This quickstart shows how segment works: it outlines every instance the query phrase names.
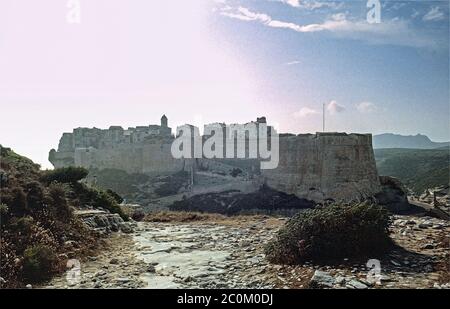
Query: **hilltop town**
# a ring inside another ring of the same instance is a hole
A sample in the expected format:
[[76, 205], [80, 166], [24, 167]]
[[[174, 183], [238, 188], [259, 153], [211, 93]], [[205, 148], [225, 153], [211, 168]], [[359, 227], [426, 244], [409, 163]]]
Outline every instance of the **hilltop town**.
[[[377, 173], [370, 134], [321, 133], [296, 135], [292, 134], [279, 134], [279, 163], [276, 169], [261, 170], [258, 163], [260, 159], [205, 159], [174, 159], [171, 153], [171, 145], [175, 138], [169, 125], [165, 114], [161, 119], [161, 124], [124, 129], [113, 125], [108, 130], [81, 128], [74, 129], [72, 133], [64, 133], [60, 140], [57, 152], [54, 148], [50, 151], [49, 158], [55, 168], [71, 166], [78, 166], [98, 170], [120, 170], [130, 174], [142, 174], [153, 178], [159, 176], [175, 174], [184, 171], [191, 174], [189, 188], [197, 193], [201, 189], [203, 193], [237, 189], [247, 192], [258, 189], [263, 183], [274, 189], [306, 199], [321, 202], [328, 199], [349, 201], [367, 198], [380, 191], [380, 184]], [[257, 119], [256, 124], [266, 123], [265, 116]], [[225, 175], [230, 175], [234, 172], [240, 174], [225, 180]], [[209, 191], [206, 187], [211, 187]]]

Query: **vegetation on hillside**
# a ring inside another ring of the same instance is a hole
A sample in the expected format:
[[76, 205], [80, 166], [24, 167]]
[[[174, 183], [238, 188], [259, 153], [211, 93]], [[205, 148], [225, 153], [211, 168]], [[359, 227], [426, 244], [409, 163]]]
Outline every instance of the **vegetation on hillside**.
[[184, 171], [180, 171], [180, 172], [165, 177], [164, 182], [161, 184], [155, 189], [155, 193], [162, 197], [174, 195], [178, 193], [181, 187], [183, 187], [188, 181], [189, 173]]
[[416, 194], [421, 194], [425, 189], [441, 186], [449, 185], [450, 181], [450, 152], [448, 147], [441, 149], [424, 150], [414, 149], [375, 149], [375, 156], [379, 174], [385, 176], [391, 176], [400, 179], [404, 185], [410, 189]]
[[390, 224], [389, 214], [387, 210], [379, 205], [367, 203], [358, 203], [350, 205], [335, 204], [304, 211], [292, 217], [278, 233], [274, 240], [267, 244], [265, 252], [270, 262], [285, 264], [296, 264], [308, 260], [324, 260], [350, 257], [375, 256], [387, 250], [391, 245], [388, 228]]
[[260, 190], [250, 193], [243, 193], [231, 190], [222, 192], [215, 192], [195, 195], [176, 202], [169, 206], [169, 210], [174, 211], [201, 212], [214, 213], [230, 215], [262, 213], [269, 214], [290, 213], [299, 211], [308, 208], [313, 208], [316, 204], [311, 201], [299, 198], [293, 194], [289, 194], [272, 189], [264, 185]]
[[41, 178], [41, 179], [47, 183], [57, 182], [62, 183], [70, 184], [74, 184], [83, 179], [86, 178], [89, 173], [86, 169], [79, 167], [68, 167], [64, 168], [46, 171]]
[[145, 183], [149, 180], [148, 176], [144, 174], [130, 174], [125, 171], [117, 169], [105, 169], [101, 170], [95, 169], [90, 169], [90, 177], [95, 177], [98, 186], [102, 188], [111, 190], [117, 193], [127, 199], [131, 198], [139, 191], [138, 188], [139, 185]]
[[188, 183], [189, 173], [182, 171], [169, 175], [162, 175], [154, 177], [145, 174], [135, 173], [128, 173], [125, 171], [117, 169], [105, 169], [101, 170], [97, 169], [91, 169], [89, 174], [89, 180], [95, 181], [97, 186], [106, 190], [111, 190], [120, 194], [123, 198], [132, 203], [138, 202], [143, 199], [152, 199], [174, 195], [178, 193], [180, 189]]
[[[55, 273], [65, 269], [66, 259], [77, 257], [93, 250], [98, 240], [96, 236], [81, 223], [73, 214], [72, 209], [76, 207], [88, 205], [105, 208], [123, 215], [114, 198], [106, 192], [91, 188], [78, 181], [88, 173], [84, 170], [75, 168], [59, 169], [52, 171], [41, 171], [39, 166], [28, 159], [15, 153], [11, 149], [0, 146], [0, 222], [1, 228], [0, 251], [0, 263], [1, 288], [21, 287], [25, 284], [38, 282], [48, 279]], [[76, 247], [71, 246], [76, 243]]]

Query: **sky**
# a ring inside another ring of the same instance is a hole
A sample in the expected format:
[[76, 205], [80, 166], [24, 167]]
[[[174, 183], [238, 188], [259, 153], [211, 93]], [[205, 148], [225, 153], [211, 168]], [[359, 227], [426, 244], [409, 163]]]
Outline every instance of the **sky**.
[[198, 125], [215, 122], [244, 123], [264, 115], [280, 132], [313, 133], [322, 130], [322, 111], [325, 105], [326, 131], [369, 133], [377, 134], [389, 132], [407, 135], [425, 134], [435, 141], [450, 141], [449, 72], [449, 1], [381, 1], [379, 20], [368, 19], [368, 1], [243, 0], [0, 0], [0, 143], [48, 168], [52, 167], [47, 159], [49, 150], [57, 147], [61, 135], [78, 127], [107, 128], [112, 125], [120, 125], [125, 128], [159, 123], [162, 114], [167, 114], [171, 128], [187, 123]]

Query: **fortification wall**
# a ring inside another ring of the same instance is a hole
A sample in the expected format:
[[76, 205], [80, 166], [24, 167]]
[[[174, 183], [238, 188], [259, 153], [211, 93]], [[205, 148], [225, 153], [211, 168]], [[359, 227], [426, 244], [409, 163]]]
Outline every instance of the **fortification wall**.
[[182, 160], [173, 159], [170, 150], [171, 144], [165, 143], [157, 143], [153, 144], [144, 144], [132, 145], [134, 144], [123, 145], [115, 148], [97, 149], [92, 147], [88, 148], [76, 148], [74, 156], [74, 165], [89, 168], [105, 169], [110, 168], [123, 170], [129, 173], [164, 174], [169, 174], [182, 170], [183, 166]]
[[280, 159], [278, 168], [271, 170], [263, 170], [262, 173], [268, 186], [284, 192], [295, 194], [299, 197], [319, 201], [329, 199], [349, 201], [371, 196], [381, 190], [373, 152], [371, 135], [355, 134], [319, 133], [315, 135], [304, 135], [280, 137]]
[[184, 160], [180, 159], [174, 159], [171, 153], [171, 143], [166, 143], [162, 144], [154, 144], [144, 145], [143, 149], [142, 160], [142, 173], [151, 174], [165, 174], [178, 172], [183, 170], [184, 164]]
[[[134, 140], [122, 134], [112, 142], [104, 138], [99, 140], [101, 147], [96, 147], [91, 135], [98, 136], [87, 130], [88, 136], [79, 138], [79, 143], [90, 145], [86, 147], [76, 147], [75, 139], [71, 134], [66, 134], [61, 138], [59, 151], [52, 150], [49, 156], [50, 160], [56, 168], [74, 165], [89, 168], [105, 169], [110, 168], [123, 170], [129, 173], [140, 173], [161, 175], [174, 173], [183, 170], [196, 170], [195, 166], [191, 169], [192, 162], [200, 162], [199, 168], [206, 168], [216, 170], [227, 170], [221, 165], [226, 165], [228, 169], [239, 168], [249, 175], [263, 181], [269, 186], [280, 191], [297, 195], [298, 197], [318, 201], [329, 199], [348, 201], [372, 196], [381, 191], [372, 146], [372, 136], [367, 134], [323, 133], [299, 135], [280, 135], [279, 162], [277, 169], [257, 171], [258, 160], [219, 159], [213, 160], [203, 159], [194, 161], [179, 159], [174, 159], [171, 153], [171, 144], [174, 137], [157, 137]], [[110, 130], [103, 135], [109, 136]], [[139, 137], [138, 132], [133, 135]]]

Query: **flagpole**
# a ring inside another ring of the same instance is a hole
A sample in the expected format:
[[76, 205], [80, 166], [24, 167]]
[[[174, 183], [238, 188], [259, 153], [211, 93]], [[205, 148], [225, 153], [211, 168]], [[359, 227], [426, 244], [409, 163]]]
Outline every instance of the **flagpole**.
[[323, 103], [323, 132], [325, 132], [325, 103]]

